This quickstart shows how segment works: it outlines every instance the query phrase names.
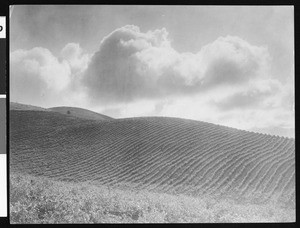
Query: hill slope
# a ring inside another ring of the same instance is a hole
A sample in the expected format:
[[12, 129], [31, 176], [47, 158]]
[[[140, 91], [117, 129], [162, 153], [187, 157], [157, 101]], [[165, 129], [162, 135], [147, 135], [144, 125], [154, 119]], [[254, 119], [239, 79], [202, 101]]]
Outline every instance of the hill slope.
[[207, 194], [218, 196], [231, 196], [243, 198], [252, 197], [259, 199], [273, 197], [288, 200], [295, 198], [295, 140], [287, 138], [254, 133], [198, 121], [161, 117], [151, 117], [120, 119], [96, 122], [91, 120], [79, 119], [53, 112], [14, 110], [10, 111], [10, 172], [17, 172], [40, 176], [45, 176], [56, 180], [78, 182], [90, 182], [94, 184], [116, 186], [133, 189], [144, 189], [161, 192], [189, 194], [197, 196]]
[[64, 114], [66, 114], [80, 118], [84, 119], [99, 120], [110, 120], [114, 119], [108, 116], [104, 115], [88, 110], [80, 108], [72, 107], [60, 106], [62, 107], [57, 107], [49, 108], [48, 110], [54, 111], [57, 112]]
[[10, 110], [24, 110], [39, 111], [48, 111], [47, 109], [40, 107], [31, 105], [23, 104], [15, 102], [10, 102]]

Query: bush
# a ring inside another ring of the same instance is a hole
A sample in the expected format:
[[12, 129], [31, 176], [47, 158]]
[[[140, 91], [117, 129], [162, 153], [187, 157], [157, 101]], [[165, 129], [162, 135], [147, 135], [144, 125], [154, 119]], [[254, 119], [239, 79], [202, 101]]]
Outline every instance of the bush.
[[52, 181], [48, 179], [22, 175], [18, 174], [12, 174], [10, 180], [10, 215], [11, 223], [118, 223], [191, 223], [195, 222], [199, 223], [252, 222], [291, 222], [295, 221], [295, 209], [287, 208], [283, 208], [273, 203], [263, 205], [249, 204], [238, 204], [233, 201], [227, 200], [217, 200], [207, 196], [200, 198], [194, 198], [182, 195], [177, 196], [160, 193], [153, 193], [145, 191], [135, 192], [108, 188], [105, 186], [96, 186], [58, 182]]

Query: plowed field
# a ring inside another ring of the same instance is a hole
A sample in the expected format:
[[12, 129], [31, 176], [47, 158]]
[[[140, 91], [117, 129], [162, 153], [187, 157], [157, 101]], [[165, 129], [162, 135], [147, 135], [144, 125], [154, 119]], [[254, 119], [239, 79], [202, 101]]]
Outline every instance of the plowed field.
[[197, 196], [208, 194], [220, 197], [227, 196], [242, 199], [248, 198], [262, 200], [274, 198], [294, 203], [295, 193], [295, 140], [287, 138], [250, 132], [203, 122], [183, 119], [162, 117], [148, 117], [117, 119], [98, 121], [82, 119], [59, 113], [49, 111], [27, 110], [10, 110], [10, 172], [15, 173], [24, 173], [36, 176], [42, 176], [62, 181], [77, 182], [87, 182], [97, 185], [104, 185], [137, 190], [146, 189], [150, 191]]

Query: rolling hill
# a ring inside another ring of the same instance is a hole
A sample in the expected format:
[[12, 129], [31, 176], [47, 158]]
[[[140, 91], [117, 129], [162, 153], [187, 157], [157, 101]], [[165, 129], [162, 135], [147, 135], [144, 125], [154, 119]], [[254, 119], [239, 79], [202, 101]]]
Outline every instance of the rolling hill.
[[61, 107], [57, 107], [49, 108], [48, 110], [61, 113], [63, 114], [67, 114], [73, 116], [84, 119], [99, 120], [110, 120], [114, 119], [108, 116], [104, 115], [88, 110], [80, 108], [63, 106]]
[[36, 106], [25, 104], [18, 103], [16, 102], [10, 102], [10, 110], [24, 110], [39, 111], [49, 111], [45, 108], [44, 108]]
[[[233, 197], [241, 200], [250, 198], [255, 200], [276, 199], [294, 203], [295, 195], [295, 139], [286, 138], [250, 132], [203, 122], [176, 118], [160, 117], [146, 117], [119, 119], [112, 119], [100, 121], [82, 119], [52, 111], [24, 109], [14, 109], [10, 110], [10, 172], [15, 173], [20, 173], [51, 178], [53, 180], [72, 182], [87, 182], [94, 185], [103, 185], [125, 189], [148, 190], [154, 192], [159, 192], [197, 196], [209, 195], [219, 197]], [[67, 109], [59, 109], [60, 113]]]

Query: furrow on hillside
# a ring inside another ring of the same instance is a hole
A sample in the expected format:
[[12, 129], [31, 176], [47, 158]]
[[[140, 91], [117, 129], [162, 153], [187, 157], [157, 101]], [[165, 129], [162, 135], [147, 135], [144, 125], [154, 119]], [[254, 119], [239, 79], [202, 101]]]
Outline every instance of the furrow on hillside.
[[276, 179], [278, 180], [274, 179], [273, 184], [270, 184], [269, 189], [266, 189], [267, 193], [268, 191], [270, 192], [270, 196], [274, 195], [275, 193], [282, 192], [282, 190], [285, 186], [285, 183], [288, 183], [289, 181], [290, 176], [292, 176], [294, 172], [295, 168], [295, 162], [293, 158], [284, 168], [286, 169], [282, 170], [278, 176], [280, 176]]
[[[249, 183], [246, 180], [249, 175], [250, 172], [257, 167], [258, 162], [261, 160], [263, 160], [266, 155], [263, 157], [259, 158], [255, 157], [251, 162], [249, 165], [252, 165], [253, 168], [251, 169], [245, 169], [246, 171], [244, 177], [244, 179], [241, 178], [242, 180], [239, 185], [237, 185], [238, 190], [239, 189], [244, 187], [243, 183], [244, 184]], [[273, 161], [284, 159], [286, 157], [284, 153], [277, 153], [272, 156], [271, 157]], [[270, 161], [266, 162], [272, 165], [273, 164], [272, 161], [269, 160]], [[280, 147], [278, 147], [278, 151], [280, 152]], [[282, 143], [280, 146], [281, 146], [285, 143]], [[287, 145], [286, 143], [285, 146]]]
[[[146, 153], [148, 156], [148, 154], [152, 154], [151, 158], [153, 162], [153, 159], [158, 160], [162, 159], [161, 158], [155, 155], [158, 155], [162, 153], [164, 154], [164, 156], [168, 155], [173, 153], [173, 151], [166, 151], [166, 147], [162, 145], [161, 146], [161, 147], [153, 153]], [[137, 165], [135, 170], [138, 177], [141, 173], [138, 171], [144, 168], [144, 166], [138, 164], [138, 167]], [[197, 139], [197, 137], [191, 137], [193, 138], [193, 142], [189, 142], [191, 143], [194, 143]], [[174, 138], [174, 135], [173, 134], [169, 134], [172, 135]], [[134, 174], [133, 179], [135, 176]], [[195, 136], [197, 136], [196, 133]], [[194, 136], [193, 134], [192, 136]], [[146, 165], [148, 165], [147, 163]]]
[[[277, 160], [281, 160], [281, 159], [293, 157], [291, 153], [293, 153], [291, 150], [287, 149], [286, 148], [286, 152], [274, 156], [266, 156], [262, 159], [255, 163], [258, 164], [252, 168], [254, 169], [250, 171], [250, 175], [248, 175], [248, 178], [245, 178], [244, 182], [248, 183], [243, 185], [245, 186], [241, 189], [241, 194], [247, 194], [247, 192], [251, 187], [256, 190], [256, 184], [259, 180], [260, 177], [263, 176], [266, 171], [267, 168], [272, 166], [268, 164], [270, 164], [274, 163]], [[288, 146], [291, 147], [291, 144]]]
[[294, 168], [292, 174], [289, 178], [287, 182], [286, 180], [285, 186], [284, 184], [281, 191], [280, 190], [280, 195], [289, 194], [287, 193], [293, 191], [293, 190], [295, 186], [295, 167], [292, 168]]
[[271, 153], [267, 153], [271, 151], [269, 146], [272, 146], [273, 149], [275, 145], [279, 146], [280, 144], [281, 143], [276, 144], [266, 144], [262, 151], [266, 152], [264, 153], [263, 154], [261, 150], [256, 153], [250, 153], [248, 154], [246, 159], [239, 159], [240, 162], [236, 163], [235, 161], [233, 168], [225, 179], [219, 185], [219, 187], [220, 192], [222, 187], [224, 192], [226, 192], [230, 190], [232, 191], [237, 189], [236, 186], [240, 183], [241, 179], [240, 179], [246, 167], [249, 163], [246, 163], [250, 160], [251, 163], [251, 158], [255, 157], [258, 153], [258, 155], [256, 159], [264, 158], [262, 157], [269, 156], [273, 156], [273, 154]]
[[[174, 149], [176, 152], [176, 146], [175, 148], [171, 149], [167, 152], [169, 153], [165, 153], [160, 149], [157, 150], [151, 153], [146, 153], [148, 154], [152, 154], [151, 158], [150, 156], [149, 158], [149, 162], [147, 165], [148, 160], [145, 160], [144, 165], [141, 164], [136, 166], [132, 166], [128, 169], [126, 169], [121, 177], [120, 181], [125, 181], [125, 178], [128, 178], [128, 174], [130, 174], [134, 170], [136, 175], [131, 175], [132, 180], [133, 179], [137, 177], [135, 176], [140, 176], [140, 171], [141, 171], [147, 167], [150, 163], [150, 159], [151, 159], [153, 163], [155, 160], [159, 160], [160, 158], [158, 155], [163, 152], [165, 156], [169, 154], [172, 156], [173, 152], [174, 154]], [[187, 158], [182, 150], [183, 149], [188, 145], [186, 144], [195, 144], [197, 140], [197, 137], [193, 137], [194, 136], [196, 136], [196, 134], [194, 135], [193, 133], [192, 137], [192, 139], [189, 139], [189, 141], [182, 143], [182, 144], [178, 149], [183, 156], [181, 156], [182, 160], [186, 158]], [[162, 145], [161, 142], [160, 145]]]
[[224, 194], [230, 194], [236, 197], [249, 197], [260, 196], [279, 197], [292, 201], [295, 194], [295, 140], [286, 138], [250, 132], [208, 123], [197, 121], [163, 117], [147, 117], [120, 119], [98, 120], [90, 120], [50, 111], [12, 110], [10, 114], [10, 172], [19, 172], [39, 176], [43, 176], [62, 181], [81, 182], [89, 182], [95, 184], [142, 189], [173, 194], [182, 194], [199, 196], [205, 194], [220, 196]]
[[[276, 148], [277, 153], [275, 153], [274, 157], [277, 157], [277, 161], [273, 163], [271, 163], [274, 168], [274, 164], [276, 166], [281, 165], [279, 164], [283, 162], [287, 159], [288, 159], [286, 155], [289, 151], [287, 150], [288, 146], [288, 141], [282, 141], [279, 147]], [[293, 159], [292, 157], [289, 158]], [[274, 172], [273, 174], [275, 174]]]
[[[222, 160], [221, 157], [228, 157], [226, 156], [228, 155], [223, 152], [227, 150], [225, 149], [230, 147], [228, 146], [236, 146], [240, 143], [238, 143], [238, 138], [240, 138], [235, 136], [235, 135], [232, 137], [232, 141], [231, 139], [228, 139], [222, 143], [218, 149], [214, 148], [213, 151], [215, 151], [215, 153], [219, 153], [219, 151], [222, 151], [219, 156], [213, 155], [215, 154], [211, 152], [209, 158], [213, 158], [214, 159], [208, 161], [214, 162], [214, 160], [220, 158], [220, 159], [218, 160]], [[197, 185], [196, 182], [198, 177], [200, 176], [199, 173], [201, 170], [205, 170], [206, 168], [210, 163], [206, 160], [209, 160], [207, 159], [200, 158], [199, 161], [202, 161], [202, 166], [198, 166], [198, 170], [195, 170], [190, 176], [190, 180], [188, 181], [192, 181], [188, 184], [194, 183], [192, 185], [196, 186]], [[205, 173], [207, 171], [206, 169]], [[207, 162], [206, 164], [204, 163]], [[237, 138], [237, 142], [236, 140]], [[206, 165], [203, 165], [204, 164]]]
[[[223, 158], [224, 160], [227, 156], [228, 155], [224, 153], [222, 149], [219, 151], [221, 151], [218, 156], [213, 156], [211, 160], [208, 161], [206, 165], [202, 167], [202, 168], [199, 173], [198, 171], [195, 181], [194, 179], [194, 186], [203, 186], [208, 183], [207, 182], [208, 178], [211, 178], [211, 176], [213, 173], [216, 167], [214, 166], [220, 161], [224, 163]], [[231, 140], [227, 140], [230, 141], [229, 144], [232, 144], [232, 148], [235, 148], [234, 152], [240, 152], [243, 147], [243, 143], [242, 146], [239, 142], [239, 139], [233, 144]], [[237, 148], [234, 147], [237, 146]]]
[[[256, 191], [261, 191], [264, 186], [267, 182], [269, 176], [271, 176], [274, 171], [273, 171], [276, 167], [276, 163], [272, 163], [274, 164], [269, 165], [269, 167], [264, 174], [265, 175], [261, 175], [260, 179], [255, 186]], [[295, 157], [291, 156], [292, 159], [295, 159], [293, 158]], [[293, 154], [292, 151], [291, 154]]]
[[[215, 170], [214, 174], [203, 183], [202, 188], [207, 189], [211, 189], [211, 190], [220, 188], [224, 183], [226, 178], [232, 171], [233, 170], [241, 164], [245, 162], [245, 160], [250, 159], [261, 150], [258, 150], [263, 146], [266, 141], [265, 137], [262, 137], [258, 135], [259, 136], [251, 138], [249, 141], [246, 145], [241, 146], [237, 148], [231, 148], [231, 152], [229, 156], [228, 160], [220, 164], [218, 169]], [[227, 179], [228, 182], [231, 179]]]
[[[147, 160], [144, 160], [145, 159], [145, 155], [143, 156], [143, 163], [140, 163], [140, 165], [142, 165], [149, 160], [150, 162], [150, 158], [154, 164], [156, 160], [160, 158], [155, 156], [158, 155], [162, 155], [160, 154], [164, 151], [163, 150], [167, 152], [168, 153], [164, 153], [164, 156], [169, 156], [167, 155], [172, 154], [172, 151], [167, 149], [167, 145], [169, 145], [169, 143], [166, 143], [168, 137], [165, 136], [161, 137], [158, 134], [158, 138], [153, 140], [149, 140], [147, 141], [152, 141], [156, 143], [154, 143], [152, 148], [150, 147], [149, 149], [149, 145], [145, 144], [146, 147], [140, 149], [140, 153], [142, 153], [146, 154], [146, 156]], [[135, 171], [138, 171], [139, 169], [139, 165], [135, 166]], [[171, 133], [170, 135], [172, 135], [176, 138], [176, 134]], [[126, 172], [128, 170], [124, 170], [126, 174]], [[146, 149], [146, 153], [145, 151]], [[141, 168], [143, 168], [142, 166]], [[141, 174], [140, 172], [139, 174]]]
[[285, 171], [286, 172], [290, 171], [291, 173], [294, 168], [294, 164], [293, 163], [294, 159], [292, 158], [291, 158], [284, 161], [278, 161], [276, 168], [270, 177], [266, 182], [262, 191], [263, 193], [267, 193], [271, 191], [272, 189], [276, 187], [276, 185], [281, 178], [281, 175], [285, 175]]
[[210, 137], [210, 141], [213, 142], [218, 141], [218, 143], [211, 143], [207, 145], [209, 146], [200, 149], [199, 152], [199, 159], [193, 159], [194, 161], [188, 165], [186, 172], [188, 170], [190, 174], [188, 178], [185, 183], [189, 184], [192, 182], [196, 175], [199, 168], [204, 169], [204, 165], [208, 163], [208, 160], [214, 158], [214, 157], [226, 142], [229, 142], [231, 139], [236, 137], [237, 136], [233, 135], [229, 138], [225, 138], [225, 137], [219, 140], [216, 139], [220, 138], [218, 136], [218, 134], [216, 134], [212, 136], [214, 137]]
[[[187, 164], [184, 171], [179, 175], [176, 176], [175, 181], [173, 185], [176, 186], [178, 186], [178, 190], [185, 186], [191, 186], [185, 183], [193, 182], [196, 177], [198, 171], [204, 168], [205, 161], [207, 161], [207, 157], [206, 160], [203, 151], [201, 151], [202, 153], [197, 154], [199, 155], [198, 158], [193, 159], [195, 160], [196, 162], [197, 160], [199, 165], [194, 166], [199, 168], [197, 169], [199, 170], [195, 169], [194, 172], [188, 172], [190, 168], [188, 164], [190, 163], [187, 163]], [[225, 148], [231, 144], [230, 142], [229, 144], [230, 139], [224, 142], [220, 148], [224, 149]], [[214, 153], [206, 153], [206, 155], [210, 155], [210, 157], [214, 157]], [[219, 149], [213, 151], [215, 151], [215, 152], [219, 151]], [[235, 137], [233, 134], [233, 138]], [[207, 150], [208, 152], [211, 150]]]
[[[161, 173], [158, 175], [166, 175], [166, 173], [165, 172], [159, 172], [160, 171], [158, 170], [154, 170], [154, 173], [151, 175], [155, 176], [156, 173], [159, 173], [157, 172]], [[165, 167], [163, 165], [160, 166]], [[181, 152], [180, 154], [182, 154]], [[170, 163], [171, 163], [171, 162], [170, 161]], [[160, 162], [160, 164], [161, 164], [161, 163]], [[167, 165], [167, 167], [168, 167], [168, 166]]]

